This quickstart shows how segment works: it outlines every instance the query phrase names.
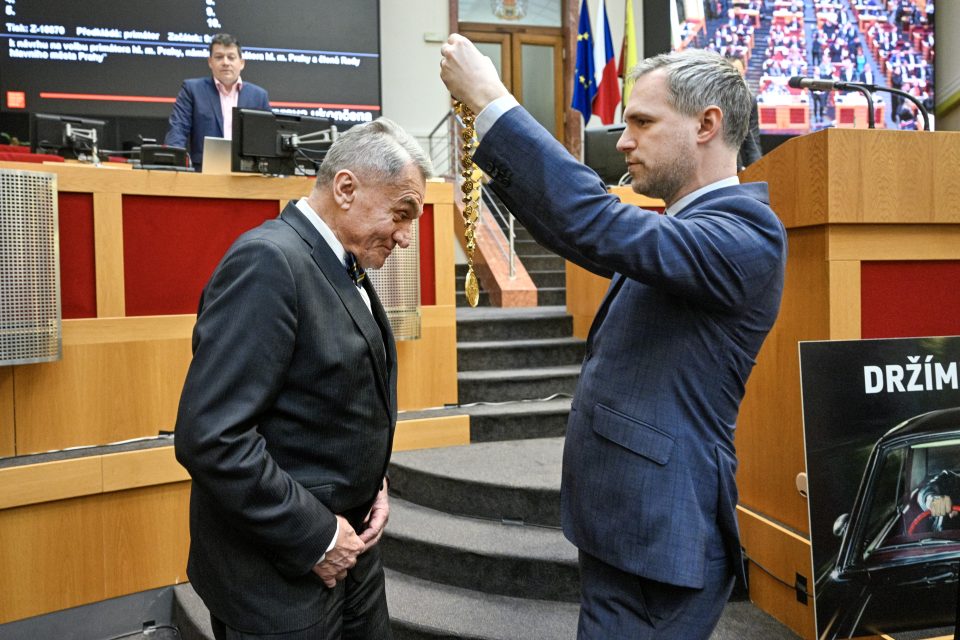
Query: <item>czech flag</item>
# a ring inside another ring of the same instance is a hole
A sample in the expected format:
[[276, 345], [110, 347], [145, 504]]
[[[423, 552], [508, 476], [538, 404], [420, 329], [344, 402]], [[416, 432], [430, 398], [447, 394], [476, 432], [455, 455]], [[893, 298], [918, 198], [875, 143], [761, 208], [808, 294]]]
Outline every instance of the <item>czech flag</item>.
[[601, 24], [598, 29], [603, 35], [602, 42], [598, 40], [594, 44], [594, 51], [595, 71], [600, 75], [597, 91], [592, 103], [593, 113], [599, 117], [604, 125], [613, 124], [616, 110], [620, 100], [620, 90], [617, 66], [613, 46], [609, 23], [605, 6], [605, 0], [599, 0], [597, 15]]

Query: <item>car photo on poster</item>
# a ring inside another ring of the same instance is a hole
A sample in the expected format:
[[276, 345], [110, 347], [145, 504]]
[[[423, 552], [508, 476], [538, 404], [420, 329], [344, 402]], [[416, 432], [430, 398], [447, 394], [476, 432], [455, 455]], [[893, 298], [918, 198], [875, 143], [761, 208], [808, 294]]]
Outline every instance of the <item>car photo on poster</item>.
[[954, 625], [957, 614], [957, 584], [960, 555], [960, 407], [920, 414], [895, 426], [876, 442], [866, 467], [851, 511], [836, 518], [832, 533], [842, 539], [839, 551], [829, 569], [816, 578], [816, 604], [821, 640], [833, 640], [865, 635]]

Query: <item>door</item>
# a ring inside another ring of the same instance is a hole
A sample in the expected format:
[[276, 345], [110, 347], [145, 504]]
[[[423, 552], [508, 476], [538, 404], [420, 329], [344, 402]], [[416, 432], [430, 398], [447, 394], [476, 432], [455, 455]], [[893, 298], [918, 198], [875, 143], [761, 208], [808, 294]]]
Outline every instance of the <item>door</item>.
[[559, 140], [563, 141], [563, 85], [562, 80], [563, 58], [563, 39], [559, 29], [543, 28], [512, 29], [508, 27], [481, 25], [461, 25], [461, 33], [475, 43], [480, 51], [494, 62], [506, 87], [531, 114], [539, 122]]

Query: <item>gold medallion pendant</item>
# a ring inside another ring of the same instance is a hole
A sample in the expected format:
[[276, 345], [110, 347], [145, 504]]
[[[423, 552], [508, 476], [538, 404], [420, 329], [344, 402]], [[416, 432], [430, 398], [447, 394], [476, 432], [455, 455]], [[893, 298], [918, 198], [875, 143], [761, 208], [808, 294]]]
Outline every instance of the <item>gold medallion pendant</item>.
[[475, 116], [469, 108], [459, 101], [455, 101], [454, 109], [463, 123], [463, 130], [461, 134], [461, 176], [463, 180], [461, 185], [463, 208], [462, 215], [464, 224], [468, 270], [465, 282], [465, 296], [471, 307], [476, 307], [479, 301], [479, 284], [473, 266], [473, 258], [476, 245], [476, 228], [479, 217], [479, 204], [482, 173], [472, 160], [472, 153], [477, 144], [474, 125]]

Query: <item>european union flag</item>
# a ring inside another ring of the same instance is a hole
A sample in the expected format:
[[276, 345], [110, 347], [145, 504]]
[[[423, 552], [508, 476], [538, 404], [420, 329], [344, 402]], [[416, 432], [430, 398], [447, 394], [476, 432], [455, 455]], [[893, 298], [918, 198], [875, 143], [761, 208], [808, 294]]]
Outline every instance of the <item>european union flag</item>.
[[593, 57], [593, 39], [589, 14], [587, 0], [582, 0], [580, 14], [577, 41], [577, 52], [573, 90], [572, 108], [578, 110], [582, 113], [585, 125], [590, 120], [592, 103], [597, 90]]

